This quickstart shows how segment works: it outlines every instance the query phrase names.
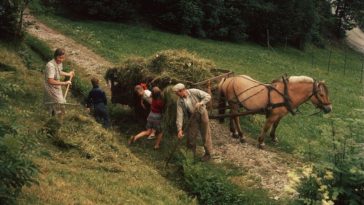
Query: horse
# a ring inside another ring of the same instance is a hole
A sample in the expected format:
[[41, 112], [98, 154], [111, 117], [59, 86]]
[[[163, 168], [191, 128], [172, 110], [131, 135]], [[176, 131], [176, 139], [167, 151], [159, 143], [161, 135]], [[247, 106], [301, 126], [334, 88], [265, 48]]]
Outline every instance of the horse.
[[[274, 80], [269, 84], [262, 83], [246, 75], [240, 75], [222, 79], [218, 85], [218, 91], [220, 95], [219, 102], [219, 114], [225, 114], [226, 108], [230, 108], [230, 130], [233, 137], [240, 138], [240, 142], [245, 142], [245, 138], [241, 129], [238, 110], [242, 106], [247, 112], [255, 114], [262, 114], [266, 115], [266, 120], [258, 138], [258, 148], [264, 148], [264, 138], [268, 130], [271, 128], [270, 137], [275, 144], [277, 140], [275, 132], [280, 121], [287, 113], [295, 114], [294, 110], [307, 101], [311, 100], [312, 104], [321, 111], [328, 113], [332, 111], [332, 105], [329, 99], [327, 87], [323, 81], [317, 81], [310, 77], [306, 76], [287, 76]], [[224, 120], [220, 118], [220, 122]]]

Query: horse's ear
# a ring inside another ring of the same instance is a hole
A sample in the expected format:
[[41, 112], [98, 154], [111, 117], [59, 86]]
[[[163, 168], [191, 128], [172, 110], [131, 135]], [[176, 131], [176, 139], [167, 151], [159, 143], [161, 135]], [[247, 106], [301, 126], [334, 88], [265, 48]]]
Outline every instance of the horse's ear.
[[325, 80], [323, 80], [318, 82], [321, 84], [324, 84], [325, 82]]

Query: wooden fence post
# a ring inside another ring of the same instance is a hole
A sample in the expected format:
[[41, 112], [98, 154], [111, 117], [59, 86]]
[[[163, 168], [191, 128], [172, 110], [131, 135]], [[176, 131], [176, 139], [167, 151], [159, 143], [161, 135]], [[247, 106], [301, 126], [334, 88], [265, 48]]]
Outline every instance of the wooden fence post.
[[329, 58], [328, 63], [328, 65], [327, 70], [329, 74], [330, 72], [331, 58], [332, 52], [331, 47], [330, 49]]
[[270, 44], [270, 40], [269, 29], [266, 30], [267, 34], [267, 46], [269, 50], [271, 48]]
[[364, 66], [364, 57], [362, 60], [361, 74], [361, 78], [360, 82], [362, 83], [363, 82], [363, 78]]
[[345, 52], [344, 65], [344, 76], [346, 73], [347, 59], [347, 48], [345, 48]]
[[286, 50], [288, 41], [287, 35], [285, 38], [285, 45], [284, 49]]

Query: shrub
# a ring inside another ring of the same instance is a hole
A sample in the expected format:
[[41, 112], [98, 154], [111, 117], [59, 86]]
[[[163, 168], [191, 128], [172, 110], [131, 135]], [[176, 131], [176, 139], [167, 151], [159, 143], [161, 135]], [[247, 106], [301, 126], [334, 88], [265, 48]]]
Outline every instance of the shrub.
[[103, 0], [96, 1], [88, 0], [63, 0], [58, 2], [67, 10], [70, 10], [73, 15], [81, 17], [88, 17], [105, 20], [129, 20], [135, 18], [136, 9], [135, 11], [134, 1], [130, 0], [121, 0], [117, 1]]
[[47, 62], [53, 58], [53, 54], [54, 52], [50, 49], [48, 45], [47, 45], [42, 41], [30, 35], [27, 35], [25, 39], [25, 43], [36, 53], [42, 58], [42, 60]]
[[340, 119], [336, 120], [335, 127], [332, 123], [331, 131], [329, 127], [325, 130], [323, 130], [323, 136], [330, 135], [333, 139], [332, 149], [327, 155], [328, 159], [326, 163], [323, 162], [306, 167], [301, 170], [298, 175], [294, 173], [291, 173], [291, 187], [297, 190], [296, 194], [298, 195], [299, 201], [305, 204], [361, 204], [364, 200], [364, 172], [363, 151], [359, 144], [354, 141], [356, 137], [361, 138], [363, 121], [361, 119], [348, 119], [348, 123]]
[[0, 77], [0, 81], [3, 82], [0, 87], [0, 105], [4, 104], [8, 101], [10, 97], [17, 97], [18, 94], [23, 93], [24, 93], [24, 90], [17, 84], [10, 83], [6, 82], [6, 80], [2, 77]]
[[15, 129], [10, 126], [6, 126], [1, 123], [0, 126], [0, 176], [1, 180], [0, 187], [0, 204], [11, 204], [15, 203], [17, 197], [20, 193], [23, 186], [29, 186], [33, 183], [37, 183], [34, 177], [38, 171], [37, 167], [28, 157], [25, 151], [30, 149], [34, 144], [27, 135], [22, 134]]
[[79, 76], [75, 76], [73, 80], [71, 90], [72, 88], [72, 94], [77, 97], [79, 97], [85, 104], [85, 101], [91, 88], [89, 83], [88, 83], [84, 80], [82, 80]]
[[29, 0], [20, 0], [16, 1], [4, 0], [0, 2], [0, 37], [10, 39], [17, 39], [23, 37], [22, 22], [23, 13], [24, 9], [28, 6]]
[[[91, 88], [91, 84], [85, 80], [83, 80], [80, 76], [76, 75], [73, 79], [72, 82], [72, 86], [70, 87], [73, 95], [76, 97], [77, 97], [83, 102], [81, 103], [85, 103], [85, 101]], [[63, 69], [66, 73], [67, 72], [71, 71], [71, 66], [74, 67], [75, 67], [75, 65], [71, 65], [68, 63], [64, 63], [63, 66], [64, 66]]]
[[186, 188], [188, 192], [196, 196], [201, 204], [218, 204], [220, 205], [227, 204], [276, 204], [277, 203], [267, 197], [266, 193], [260, 190], [248, 189], [243, 190], [239, 187], [229, 181], [227, 173], [224, 171], [207, 165], [203, 163], [195, 162], [191, 154], [192, 153], [182, 153], [181, 164], [183, 172], [183, 176]]

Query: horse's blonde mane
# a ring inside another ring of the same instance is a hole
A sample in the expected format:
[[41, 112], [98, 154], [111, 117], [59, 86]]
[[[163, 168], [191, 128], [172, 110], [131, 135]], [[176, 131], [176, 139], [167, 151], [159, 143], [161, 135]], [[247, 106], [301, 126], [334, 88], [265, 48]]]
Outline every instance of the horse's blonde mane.
[[290, 76], [288, 80], [290, 81], [288, 82], [297, 83], [303, 82], [304, 84], [305, 82], [309, 83], [313, 83], [314, 81], [314, 79], [310, 77], [306, 76]]

